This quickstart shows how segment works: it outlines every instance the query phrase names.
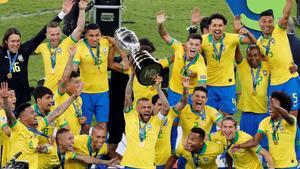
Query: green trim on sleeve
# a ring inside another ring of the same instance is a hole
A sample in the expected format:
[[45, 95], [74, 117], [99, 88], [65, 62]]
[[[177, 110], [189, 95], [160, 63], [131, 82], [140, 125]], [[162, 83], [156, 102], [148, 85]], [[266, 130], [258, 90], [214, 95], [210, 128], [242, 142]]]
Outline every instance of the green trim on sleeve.
[[167, 45], [172, 46], [174, 44], [175, 40], [176, 39], [172, 38], [171, 42]]
[[256, 150], [256, 152], [258, 155], [261, 151], [262, 149], [263, 148], [259, 145]]
[[79, 65], [80, 63], [80, 61], [72, 61], [72, 65], [73, 64]]
[[79, 40], [75, 39], [72, 35], [70, 35], [70, 39], [75, 43], [79, 42], [77, 41]]
[[1, 130], [2, 129], [7, 126], [9, 125], [6, 123], [5, 123], [1, 126]]
[[283, 30], [286, 30], [286, 28], [285, 28], [281, 25], [278, 23], [278, 27]]
[[43, 117], [44, 123], [45, 121], [46, 126], [49, 126], [49, 123], [46, 117]]
[[66, 127], [68, 124], [68, 123], [66, 120], [62, 125], [58, 126], [61, 128], [62, 128]]
[[240, 44], [244, 44], [242, 40], [246, 37], [240, 36], [239, 41]]
[[222, 120], [223, 116], [223, 115], [219, 113], [220, 114], [216, 120], [215, 123], [217, 123]]
[[211, 138], [211, 132], [208, 136], [208, 140], [211, 141], [212, 141]]
[[168, 65], [169, 67], [171, 63], [171, 58], [169, 57], [167, 57]]
[[133, 106], [130, 106], [129, 109], [125, 110], [124, 109], [124, 113], [128, 113], [133, 110]]
[[264, 134], [264, 131], [263, 130], [259, 130], [256, 132], [263, 134]]
[[178, 115], [180, 115], [180, 112], [175, 109], [175, 107], [172, 108], [174, 112]]
[[15, 127], [18, 121], [17, 119], [12, 125], [12, 126], [9, 127], [11, 128]]
[[71, 158], [72, 159], [77, 159], [78, 154], [75, 152], [73, 152]]
[[198, 80], [198, 84], [203, 85], [201, 84], [206, 84], [207, 80]]

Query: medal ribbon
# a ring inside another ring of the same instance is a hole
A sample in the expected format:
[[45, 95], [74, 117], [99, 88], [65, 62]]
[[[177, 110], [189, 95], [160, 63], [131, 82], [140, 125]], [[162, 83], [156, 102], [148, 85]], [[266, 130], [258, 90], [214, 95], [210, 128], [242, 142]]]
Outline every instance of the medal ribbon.
[[201, 110], [201, 112], [198, 112], [194, 110], [193, 109], [191, 105], [191, 109], [194, 114], [202, 118], [201, 119], [201, 120], [205, 120], [206, 118], [206, 114], [205, 109]]
[[145, 123], [144, 127], [143, 125], [143, 128], [141, 123], [144, 123], [140, 121], [142, 120], [139, 119], [139, 136], [140, 142], [143, 142], [146, 138], [146, 129], [147, 123]]
[[49, 138], [48, 136], [34, 128], [30, 127], [27, 127], [28, 130], [36, 134], [44, 137]]
[[61, 168], [64, 169], [65, 157], [65, 155], [61, 153], [59, 148], [57, 145], [57, 154], [59, 158]]
[[9, 50], [7, 50], [7, 53], [9, 61], [9, 73], [12, 73], [13, 72], [13, 68], [17, 58], [18, 54], [18, 52], [15, 54], [13, 58], [11, 56]]
[[220, 48], [218, 51], [216, 44], [219, 42], [215, 42], [212, 36], [212, 34], [210, 34], [212, 45], [214, 50], [214, 54], [216, 58], [216, 60], [220, 62], [221, 56], [223, 51], [224, 45], [224, 41], [223, 43], [224, 39], [224, 34], [222, 35], [220, 44]]
[[282, 120], [279, 121], [277, 125], [275, 125], [275, 121], [274, 123], [273, 119], [271, 119], [272, 129], [273, 130], [272, 134], [272, 138], [273, 142], [278, 142], [279, 141], [279, 137], [278, 130], [281, 125], [281, 122]]
[[200, 164], [199, 159], [200, 155], [202, 155], [206, 149], [206, 145], [204, 142], [201, 149], [199, 152], [199, 154], [198, 152], [196, 157], [195, 154], [196, 153], [191, 152], [194, 164], [195, 164], [196, 168], [200, 167], [201, 162]]
[[228, 146], [228, 139], [227, 141], [227, 145], [225, 149], [220, 158], [221, 159], [225, 159], [226, 157], [226, 153], [227, 155], [228, 151], [233, 144], [233, 142], [231, 142]]
[[266, 56], [269, 54], [270, 50], [270, 43], [272, 38], [273, 37], [269, 36], [268, 41], [266, 47], [264, 44], [263, 46], [263, 41], [264, 37], [262, 35], [260, 39], [262, 45], [266, 50]]
[[251, 68], [251, 73], [253, 84], [252, 82], [253, 86], [253, 90], [256, 91], [256, 89], [258, 82], [259, 75], [260, 73], [261, 65], [259, 65], [258, 69], [257, 67], [257, 71], [254, 77], [254, 70], [255, 69]]
[[187, 76], [188, 76], [188, 72], [187, 71], [192, 64], [194, 64], [199, 56], [199, 54], [198, 54], [194, 57], [192, 61], [190, 61], [186, 66], [187, 58], [186, 54], [184, 54], [184, 65], [186, 65], [182, 68], [181, 73], [182, 75]]
[[48, 44], [48, 48], [50, 55], [51, 66], [52, 70], [54, 70], [56, 65], [56, 60], [57, 48], [54, 49], [54, 53], [52, 52], [51, 51], [51, 46], [49, 41]]
[[[75, 110], [76, 116], [77, 117], [82, 117], [82, 113], [81, 109], [77, 106], [78, 104], [77, 100], [76, 100], [72, 102], [72, 105]], [[75, 103], [74, 104], [74, 102], [75, 102]]]
[[100, 45], [97, 45], [96, 57], [93, 51], [92, 52], [92, 48], [89, 44], [87, 40], [88, 39], [85, 39], [83, 40], [86, 46], [89, 50], [89, 52], [94, 61], [94, 65], [98, 65], [97, 66], [100, 71], [100, 67], [99, 66], [102, 62], [100, 59]]

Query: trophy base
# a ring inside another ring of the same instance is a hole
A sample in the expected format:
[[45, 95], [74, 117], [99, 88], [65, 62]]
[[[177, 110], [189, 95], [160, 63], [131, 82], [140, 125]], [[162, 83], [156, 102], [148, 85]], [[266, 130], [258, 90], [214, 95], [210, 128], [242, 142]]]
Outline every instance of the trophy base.
[[155, 62], [143, 67], [142, 69], [137, 72], [136, 71], [137, 78], [139, 83], [145, 86], [153, 85], [155, 83], [154, 79], [156, 76], [161, 74], [163, 68], [162, 68], [161, 64]]

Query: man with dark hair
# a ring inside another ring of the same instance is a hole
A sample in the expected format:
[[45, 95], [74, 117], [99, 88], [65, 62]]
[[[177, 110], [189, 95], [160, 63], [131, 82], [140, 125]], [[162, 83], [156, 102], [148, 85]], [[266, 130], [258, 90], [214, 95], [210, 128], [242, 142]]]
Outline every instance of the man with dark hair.
[[293, 1], [291, 0], [287, 0], [283, 9], [282, 16], [279, 20], [275, 27], [274, 24], [274, 18], [273, 11], [270, 9], [262, 12], [260, 15], [259, 25], [263, 34], [260, 37], [257, 41], [257, 44], [260, 48], [261, 52], [267, 60], [270, 67], [271, 76], [270, 80], [269, 95], [274, 91], [282, 91], [289, 95], [293, 101], [293, 105], [290, 113], [297, 117], [298, 103], [299, 98], [298, 94], [299, 90], [298, 79], [299, 76], [297, 72], [291, 72], [290, 68], [294, 63], [288, 39], [286, 30], [288, 22], [289, 17], [292, 9]]
[[291, 109], [292, 105], [292, 101], [290, 97], [286, 94], [282, 92], [275, 91], [271, 94], [270, 105], [270, 116], [269, 116], [262, 120], [260, 124], [257, 132], [255, 136], [251, 139], [243, 143], [237, 144], [232, 147], [236, 149], [243, 148], [248, 148], [257, 146], [262, 139], [263, 135], [267, 136], [269, 144], [269, 150], [271, 155], [274, 162], [275, 168], [289, 168], [296, 169], [298, 164], [295, 151], [295, 141], [297, 126], [297, 122], [296, 118], [288, 113]]
[[[22, 44], [21, 43], [21, 33], [15, 28], [9, 28], [5, 33], [2, 40], [2, 45], [0, 48], [0, 82], [8, 82], [9, 88], [14, 89], [16, 94], [17, 100], [17, 106], [25, 102], [30, 101], [30, 92], [28, 80], [28, 61], [31, 54], [46, 37], [46, 26], [44, 26], [40, 32], [31, 39]], [[64, 2], [62, 11], [52, 21], [60, 22], [63, 18], [71, 9], [73, 4], [72, 0], [65, 0]]]
[[[55, 92], [54, 96], [54, 100], [55, 106], [58, 106], [70, 98], [76, 91], [76, 89], [82, 85], [79, 72], [72, 71], [72, 62], [76, 52], [76, 48], [72, 47], [69, 52], [70, 52], [70, 56], [69, 57], [63, 73], [63, 75], [59, 82], [58, 87], [58, 88]], [[74, 136], [78, 135], [80, 134], [82, 125], [84, 125], [86, 120], [86, 117], [82, 115], [82, 100], [80, 96], [73, 101], [72, 102], [72, 106], [68, 107], [65, 114], [64, 118], [67, 122], [69, 125], [69, 127]]]
[[203, 36], [203, 42], [201, 48], [204, 53], [207, 63], [207, 73], [208, 77], [207, 81], [208, 99], [207, 104], [222, 112], [224, 115], [236, 113], [236, 90], [235, 81], [234, 64], [235, 60], [236, 50], [239, 44], [248, 43], [254, 43], [256, 40], [254, 36], [245, 28], [241, 28], [239, 34], [229, 33], [225, 32], [227, 20], [223, 15], [218, 13], [213, 13], [209, 18], [209, 23], [210, 33]]
[[44, 152], [38, 144], [38, 136], [46, 136], [39, 131], [47, 127], [61, 115], [67, 108], [71, 103], [80, 93], [80, 89], [65, 102], [52, 112], [52, 113], [38, 121], [36, 117], [36, 114], [30, 103], [24, 103], [19, 105], [16, 109], [15, 116], [11, 109], [8, 103], [9, 92], [7, 83], [1, 83], [0, 95], [2, 96], [4, 104], [4, 109], [6, 114], [8, 126], [11, 128], [11, 139], [15, 148], [10, 150], [10, 159], [17, 153], [21, 151], [22, 155], [19, 158], [19, 160], [24, 160], [28, 161], [30, 169], [34, 169], [38, 168], [38, 152]]
[[[156, 88], [160, 96], [162, 103], [162, 110], [156, 115], [152, 115], [152, 110], [153, 110], [151, 102], [148, 98], [141, 98], [137, 100], [136, 104], [133, 104], [132, 99], [132, 88], [134, 76], [134, 73], [132, 73], [127, 84], [125, 93], [124, 110], [125, 126], [126, 142], [126, 146], [125, 153], [123, 156], [121, 164], [127, 169], [134, 168], [155, 168], [155, 148], [159, 134], [160, 129], [163, 122], [167, 114], [169, 109], [169, 105], [167, 100], [163, 92], [160, 87], [160, 85], [162, 78], [158, 76], [154, 79]], [[138, 155], [135, 153], [139, 152]]]
[[97, 125], [102, 125], [105, 129], [107, 124], [109, 115], [109, 96], [108, 89], [109, 91], [108, 80], [108, 65], [114, 57], [115, 47], [108, 38], [101, 36], [100, 27], [96, 24], [89, 24], [86, 28], [85, 38], [77, 44], [77, 51], [73, 61], [73, 70], [75, 71], [80, 70], [80, 75], [81, 79], [84, 84], [83, 93], [81, 94], [82, 102], [83, 102], [82, 107], [83, 114], [87, 119], [82, 129], [82, 133], [88, 133], [92, 120], [93, 115], [95, 114]]
[[184, 168], [189, 169], [201, 168], [210, 169], [217, 168], [216, 159], [219, 154], [223, 153], [223, 147], [222, 145], [215, 142], [209, 141], [203, 141], [206, 139], [204, 139], [206, 134], [204, 130], [203, 129], [198, 127], [195, 127], [190, 130], [189, 135], [185, 138], [186, 140], [184, 144], [180, 144], [176, 151], [168, 160], [167, 164], [165, 168], [168, 169], [172, 169], [172, 167], [178, 158], [181, 157], [185, 159], [186, 163], [184, 164]]
[[79, 15], [76, 28], [71, 35], [64, 39], [61, 38], [62, 34], [60, 26], [59, 28], [59, 23], [55, 22], [50, 22], [47, 26], [47, 42], [40, 44], [35, 51], [36, 54], [41, 54], [43, 58], [45, 77], [45, 81], [44, 85], [48, 88], [53, 92], [57, 91], [58, 86], [58, 82], [61, 78], [63, 74], [63, 71], [67, 63], [68, 58], [69, 54], [69, 48], [77, 43], [78, 40], [80, 40], [81, 34], [83, 32], [85, 23], [85, 9], [87, 5], [87, 0], [80, 0], [78, 8], [79, 8]]

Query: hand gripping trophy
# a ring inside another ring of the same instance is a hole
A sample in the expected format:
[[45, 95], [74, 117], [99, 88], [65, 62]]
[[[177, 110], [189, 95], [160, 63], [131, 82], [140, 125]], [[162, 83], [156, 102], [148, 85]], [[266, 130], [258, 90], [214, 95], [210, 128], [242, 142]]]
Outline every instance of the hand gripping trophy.
[[152, 57], [150, 53], [145, 50], [140, 50], [140, 45], [136, 36], [134, 32], [124, 27], [120, 27], [115, 31], [114, 36], [115, 39], [119, 48], [125, 52], [129, 58], [129, 60], [133, 66], [135, 73], [139, 83], [145, 86], [148, 86], [154, 84], [154, 79], [156, 76], [161, 74], [162, 68], [161, 64], [160, 64]]

